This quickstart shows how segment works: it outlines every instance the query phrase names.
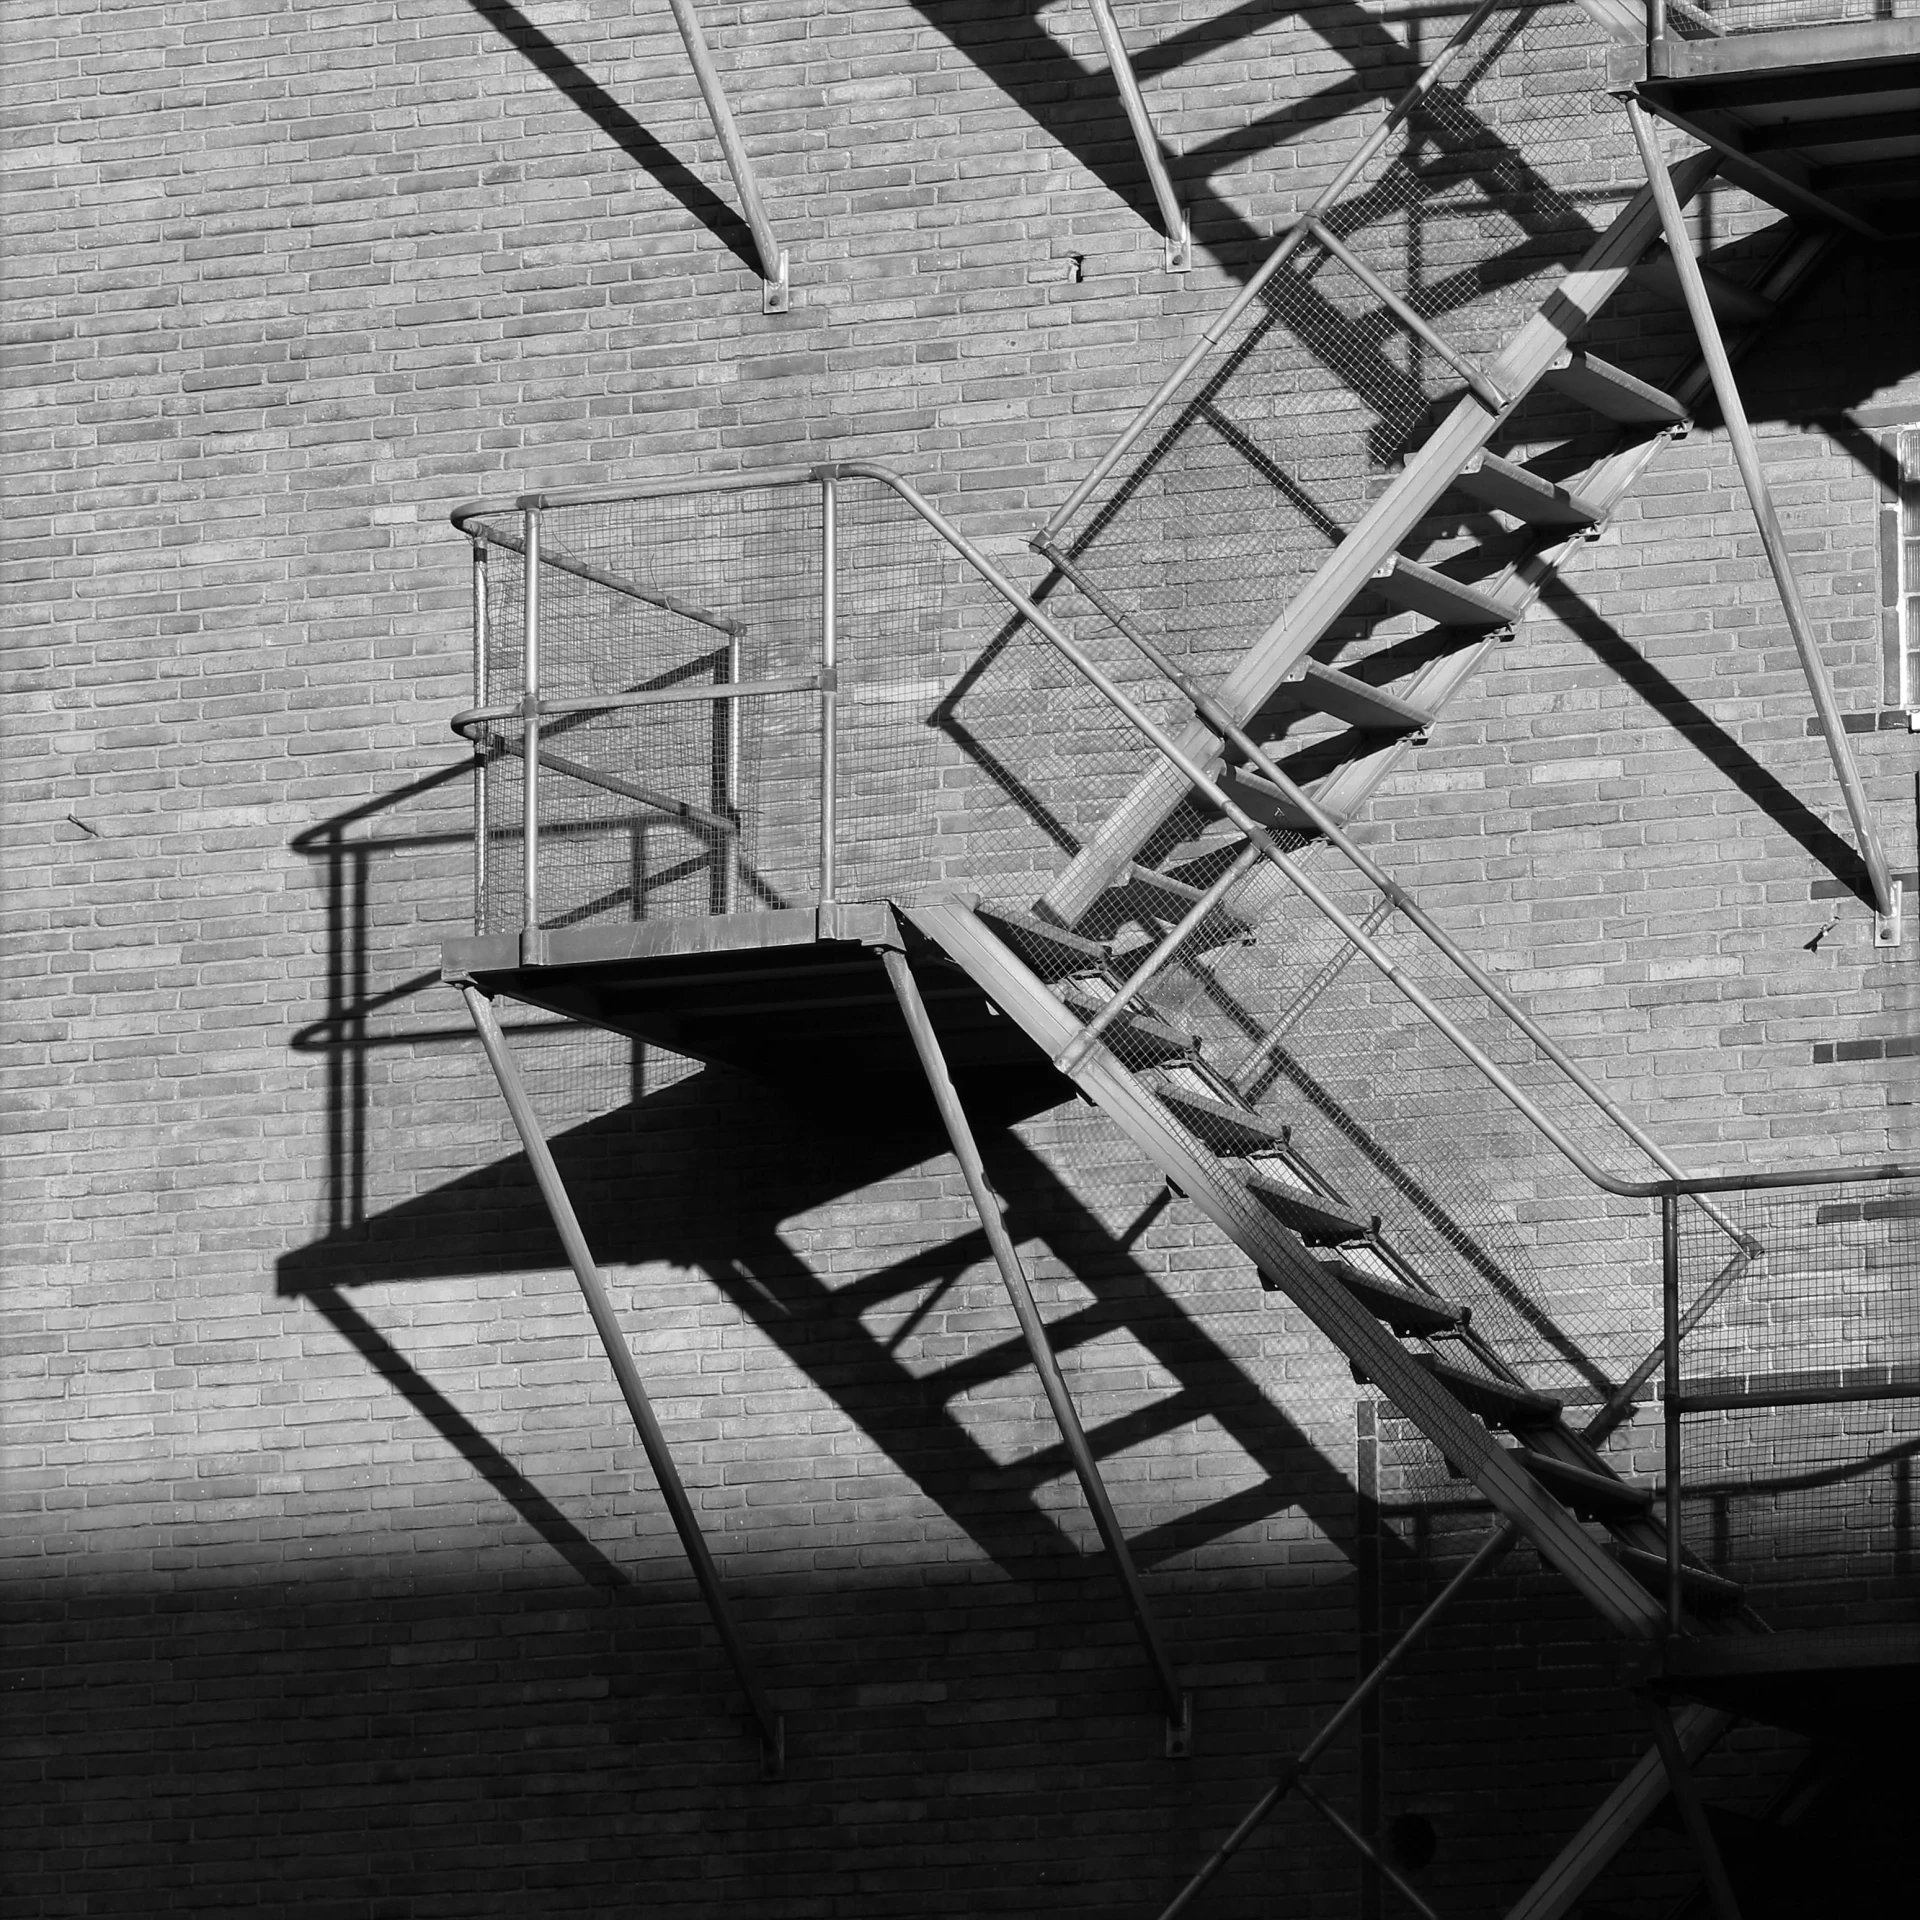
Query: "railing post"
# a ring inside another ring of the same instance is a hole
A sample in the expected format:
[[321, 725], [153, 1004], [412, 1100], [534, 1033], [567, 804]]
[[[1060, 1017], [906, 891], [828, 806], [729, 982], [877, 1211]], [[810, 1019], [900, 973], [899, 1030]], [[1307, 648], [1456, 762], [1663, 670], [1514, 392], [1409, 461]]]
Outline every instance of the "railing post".
[[[718, 734], [713, 813], [731, 822], [737, 830], [717, 839], [713, 855], [718, 864], [713, 887], [713, 906], [720, 915], [730, 914], [734, 907], [740, 849], [738, 794], [740, 716], [738, 698], [714, 700], [714, 724]], [[738, 632], [727, 635], [724, 657], [716, 669], [716, 684], [737, 686], [741, 677], [741, 646]]]
[[836, 876], [837, 693], [836, 675], [837, 655], [837, 480], [830, 474], [820, 475], [822, 509], [821, 660], [821, 708], [819, 894], [821, 907], [830, 906], [835, 900]]
[[523, 886], [520, 964], [535, 965], [544, 961], [544, 944], [540, 928], [538, 867], [540, 735], [539, 583], [541, 524], [539, 508], [523, 506], [523, 699], [522, 703], [523, 811]]
[[1663, 1344], [1664, 1348], [1663, 1403], [1663, 1455], [1666, 1537], [1666, 1597], [1668, 1634], [1678, 1636], [1682, 1627], [1682, 1510], [1680, 1314], [1679, 1293], [1679, 1194], [1668, 1190], [1661, 1198]]
[[[473, 907], [475, 936], [485, 933], [484, 917], [489, 865], [489, 768], [492, 755], [491, 739], [477, 743], [474, 792]], [[471, 540], [473, 699], [475, 708], [484, 708], [488, 702], [488, 652], [489, 588], [487, 540], [481, 536]]]

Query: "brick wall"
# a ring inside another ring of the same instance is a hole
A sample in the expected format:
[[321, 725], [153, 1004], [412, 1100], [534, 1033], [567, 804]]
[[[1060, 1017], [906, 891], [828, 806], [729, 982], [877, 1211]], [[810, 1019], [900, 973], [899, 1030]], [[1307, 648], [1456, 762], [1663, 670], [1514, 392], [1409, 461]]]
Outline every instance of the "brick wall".
[[[796, 1102], [673, 1056], [520, 1020], [532, 1081], [790, 1737], [787, 1777], [768, 1785], [671, 1531], [436, 956], [470, 916], [466, 759], [445, 722], [466, 697], [466, 558], [444, 515], [468, 496], [857, 456], [893, 461], [1028, 581], [1023, 541], [1257, 257], [1259, 239], [1352, 149], [1361, 109], [1412, 76], [1399, 18], [1335, 7], [1284, 17], [1203, 0], [1125, 10], [1199, 243], [1191, 276], [1164, 275], [1145, 182], [1079, 9], [788, 1], [701, 9], [792, 267], [793, 312], [763, 316], [743, 225], [665, 9], [591, 0], [181, 6], [26, 0], [12, 8], [6, 482], [9, 584], [6, 1595], [14, 1645], [8, 1912], [418, 1915], [630, 1910], [879, 1914], [1150, 1906], [1190, 1869], [1483, 1523], [1429, 1481], [1361, 1503], [1348, 1370], [1083, 1108], [1012, 1117], [989, 1151], [1090, 1424], [1133, 1420], [1106, 1466], [1199, 1709], [1196, 1758], [1164, 1761], [1154, 1696], [931, 1115]], [[1835, 794], [1721, 434], [1704, 428], [1663, 455], [1620, 526], [1584, 558], [1372, 809], [1368, 840], [1689, 1163], [1723, 1165], [1912, 1152], [1913, 949], [1872, 949]], [[1410, 1671], [1361, 1769], [1331, 1765], [1334, 1797], [1433, 1820], [1435, 1898], [1487, 1903], [1525, 1883], [1638, 1742], [1598, 1626], [1523, 1553]], [[1833, 265], [1751, 365], [1749, 394], [1846, 707], [1883, 713], [1872, 432], [1920, 399], [1899, 321], [1916, 297], [1910, 264], [1854, 254]], [[1365, 1894], [1349, 1856], [1296, 1804], [1215, 1910], [1348, 1913]], [[1912, 737], [1879, 724], [1855, 737], [1897, 871], [1915, 871]], [[1546, 1287], [1593, 1288], [1593, 1249], [1516, 1186], [1512, 1222]], [[1480, 1108], [1460, 1139], [1495, 1187], [1512, 1130]], [[1873, 1604], [1911, 1607], [1906, 1545], [1874, 1562]], [[1653, 1840], [1618, 1900], [1654, 1899], [1677, 1869]], [[1492, 1691], [1504, 1706], [1461, 1738], [1454, 1707]]]

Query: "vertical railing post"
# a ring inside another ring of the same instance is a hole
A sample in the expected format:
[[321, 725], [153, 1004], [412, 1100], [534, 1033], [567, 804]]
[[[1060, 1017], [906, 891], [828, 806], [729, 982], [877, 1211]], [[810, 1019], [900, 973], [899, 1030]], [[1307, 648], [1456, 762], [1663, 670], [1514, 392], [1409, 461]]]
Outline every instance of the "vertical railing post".
[[[492, 740], [484, 735], [476, 745], [474, 797], [474, 846], [473, 851], [474, 931], [476, 936], [485, 932], [484, 917], [489, 868], [489, 770], [492, 753]], [[489, 588], [487, 543], [483, 535], [472, 540], [472, 596], [473, 704], [478, 709], [487, 705], [489, 670], [488, 652]]]
[[820, 475], [822, 509], [821, 662], [821, 705], [819, 896], [822, 908], [834, 904], [836, 883], [837, 712], [837, 480], [830, 474]]
[[1663, 1343], [1664, 1347], [1663, 1404], [1663, 1461], [1665, 1493], [1667, 1626], [1670, 1636], [1681, 1632], [1682, 1600], [1682, 1513], [1680, 1313], [1679, 1292], [1679, 1195], [1669, 1190], [1661, 1198]]
[[523, 506], [523, 697], [522, 701], [523, 813], [523, 877], [520, 952], [521, 965], [539, 965], [544, 958], [540, 921], [538, 866], [540, 735], [539, 575], [541, 527], [539, 508]]
[[[739, 797], [741, 702], [738, 697], [714, 703], [723, 717], [724, 737], [722, 768], [723, 792], [718, 810], [736, 829], [724, 837], [720, 912], [730, 915], [735, 905], [740, 861], [742, 857]], [[740, 634], [736, 629], [727, 636], [725, 671], [729, 685], [739, 686], [743, 668]]]

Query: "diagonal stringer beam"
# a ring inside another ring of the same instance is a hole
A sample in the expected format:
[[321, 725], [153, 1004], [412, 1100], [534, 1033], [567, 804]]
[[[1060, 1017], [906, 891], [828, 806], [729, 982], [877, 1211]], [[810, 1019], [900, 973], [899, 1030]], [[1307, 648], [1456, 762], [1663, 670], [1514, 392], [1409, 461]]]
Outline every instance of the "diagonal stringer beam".
[[[1228, 672], [1214, 696], [1241, 723], [1258, 711], [1331, 624], [1369, 584], [1376, 568], [1413, 532], [1473, 455], [1481, 451], [1564, 350], [1608, 304], [1662, 230], [1653, 189], [1644, 187], [1622, 206], [1612, 223], [1484, 371], [1494, 387], [1511, 398], [1505, 411], [1495, 412], [1471, 392], [1463, 397], [1300, 591]], [[1072, 927], [1191, 790], [1187, 778], [1172, 765], [1157, 762], [1057, 878], [1044, 899], [1047, 912]], [[1678, 162], [1669, 182], [1678, 200], [1688, 201], [1712, 175], [1716, 157], [1709, 153]], [[1219, 764], [1218, 739], [1197, 720], [1179, 735], [1180, 750], [1207, 768]]]
[[737, 1628], [701, 1529], [545, 1136], [488, 997], [469, 980], [457, 982], [591, 1316], [696, 1579], [761, 1736], [766, 1777], [779, 1779], [784, 1769], [784, 1725], [758, 1679]]
[[[1441, 1386], [1379, 1321], [1332, 1278], [1224, 1165], [1199, 1147], [1149, 1091], [1102, 1045], [1075, 1063], [1069, 1076], [1186, 1196], [1196, 1203], [1399, 1408], [1580, 1591], [1615, 1631], [1630, 1639], [1659, 1639], [1665, 1630], [1665, 1612], [1622, 1565], [1592, 1540], [1578, 1521], [1496, 1443], [1484, 1424]], [[909, 919], [948, 953], [1051, 1059], [1060, 1059], [1080, 1033], [1080, 1021], [964, 902], [932, 899], [903, 909]]]
[[1191, 1752], [1191, 1695], [1181, 1688], [1070, 1393], [1058, 1365], [997, 1195], [990, 1187], [972, 1130], [904, 950], [891, 944], [880, 952], [919, 1059], [1049, 1404], [1102, 1540], [1113, 1562], [1167, 1712], [1167, 1756], [1181, 1759]]

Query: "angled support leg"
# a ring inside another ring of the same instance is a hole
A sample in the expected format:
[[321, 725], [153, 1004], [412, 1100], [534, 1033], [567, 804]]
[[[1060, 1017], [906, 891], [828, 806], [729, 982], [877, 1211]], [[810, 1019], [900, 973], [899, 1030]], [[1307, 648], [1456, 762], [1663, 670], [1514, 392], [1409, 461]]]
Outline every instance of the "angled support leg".
[[1670, 1788], [1681, 1813], [1701, 1866], [1718, 1920], [1740, 1920], [1738, 1906], [1707, 1820], [1690, 1767], [1666, 1704], [1648, 1694], [1644, 1702]]
[[1186, 1757], [1191, 1751], [1191, 1696], [1181, 1688], [1069, 1392], [1047, 1338], [1046, 1330], [996, 1196], [989, 1185], [981, 1157], [924, 1003], [903, 950], [882, 948], [882, 957], [914, 1045], [1043, 1388], [1103, 1542], [1114, 1565], [1166, 1709], [1168, 1757]]
[[750, 159], [736, 127], [692, 0], [668, 0], [718, 137], [758, 254], [763, 282], [763, 311], [772, 314], [788, 312], [790, 303], [787, 253], [780, 248], [762, 201]]
[[[1659, 1748], [1645, 1753], [1506, 1916], [1504, 1920], [1559, 1920], [1576, 1905], [1586, 1890], [1664, 1799], [1669, 1785]], [[1703, 1706], [1685, 1706], [1671, 1723], [1685, 1762], [1703, 1754], [1732, 1723], [1731, 1716]]]
[[1900, 931], [1900, 894], [1872, 822], [1867, 800], [1828, 675], [1791, 564], [1786, 541], [1690, 237], [1686, 233], [1680, 203], [1656, 145], [1652, 121], [1637, 100], [1628, 95], [1624, 104], [1674, 265], [1777, 588], [1786, 622], [1804, 673], [1869, 880], [1876, 917], [1876, 945], [1897, 945]]
[[1365, 1860], [1426, 1920], [1440, 1920], [1435, 1911], [1421, 1896], [1377, 1851], [1303, 1776], [1296, 1781], [1294, 1790]]
[[690, 1500], [680, 1477], [537, 1117], [489, 1001], [472, 983], [462, 982], [461, 991], [599, 1335], [697, 1581], [762, 1738], [767, 1777], [779, 1778], [784, 1766], [784, 1730], [750, 1664]]
[[1187, 214], [1178, 204], [1166, 169], [1164, 152], [1143, 100], [1130, 58], [1108, 0], [1089, 0], [1111, 73], [1113, 77], [1151, 185], [1166, 240], [1165, 266], [1168, 272], [1188, 272], [1192, 265], [1192, 249]]

